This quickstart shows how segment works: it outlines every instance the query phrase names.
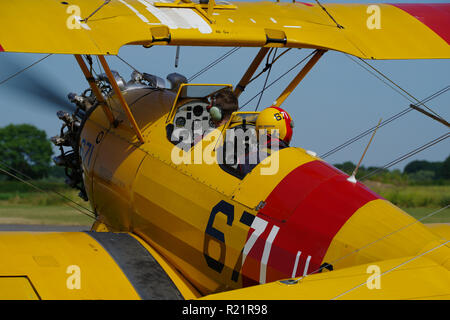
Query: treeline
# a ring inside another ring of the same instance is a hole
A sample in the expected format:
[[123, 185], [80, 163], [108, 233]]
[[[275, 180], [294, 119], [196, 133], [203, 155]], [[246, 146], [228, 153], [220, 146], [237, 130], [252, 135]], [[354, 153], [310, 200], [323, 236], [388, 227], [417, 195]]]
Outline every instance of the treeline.
[[[52, 145], [47, 136], [45, 131], [41, 130], [30, 124], [11, 124], [4, 127], [0, 128], [0, 169], [4, 170], [0, 176], [0, 181], [5, 180], [13, 181], [17, 179], [11, 175], [15, 175], [22, 179], [28, 180], [30, 178], [34, 180], [46, 179], [55, 180], [63, 180], [65, 176], [64, 168], [54, 166], [51, 159], [53, 152]], [[5, 174], [6, 170], [10, 174]]]
[[[22, 178], [37, 180], [45, 179], [52, 180], [63, 181], [65, 177], [64, 168], [52, 165], [51, 159], [53, 152], [52, 146], [44, 131], [39, 129], [32, 125], [28, 124], [21, 124], [17, 125], [11, 124], [0, 129], [0, 168], [3, 174], [0, 174], [0, 180], [15, 180], [11, 174], [15, 174]], [[374, 175], [368, 177], [369, 180], [398, 185], [450, 185], [450, 156], [441, 162], [431, 162], [423, 160], [412, 161], [406, 165], [403, 171], [397, 169], [395, 170], [382, 169]], [[356, 179], [364, 180], [365, 176], [380, 168], [376, 167], [367, 167], [361, 166], [358, 171]], [[350, 175], [355, 168], [355, 164], [349, 161], [339, 164], [335, 164], [336, 167]], [[11, 175], [5, 174], [5, 171], [9, 171]]]
[[[357, 179], [361, 180], [367, 179], [364, 177], [368, 175], [367, 180], [378, 181], [384, 183], [388, 183], [398, 185], [450, 185], [450, 155], [443, 162], [431, 162], [424, 160], [416, 160], [409, 163], [404, 167], [403, 171], [398, 169], [390, 170], [377, 167], [367, 167], [361, 166], [358, 170], [356, 177]], [[356, 165], [349, 161], [339, 164], [334, 164], [334, 166], [346, 173], [351, 175], [354, 170]], [[370, 175], [372, 173], [377, 170], [379, 171], [376, 174]]]

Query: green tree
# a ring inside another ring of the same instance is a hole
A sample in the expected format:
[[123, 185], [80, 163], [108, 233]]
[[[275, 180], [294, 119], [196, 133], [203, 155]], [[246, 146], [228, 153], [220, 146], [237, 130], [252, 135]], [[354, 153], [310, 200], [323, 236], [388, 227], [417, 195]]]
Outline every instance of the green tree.
[[38, 179], [46, 177], [49, 173], [52, 153], [52, 146], [46, 135], [45, 131], [39, 130], [35, 126], [28, 124], [23, 124], [17, 125], [11, 124], [0, 129], [0, 161], [28, 176], [34, 179]]
[[438, 177], [439, 176], [442, 169], [442, 162], [431, 162], [424, 160], [416, 160], [407, 164], [404, 169], [404, 172], [409, 174], [414, 173], [420, 171], [430, 171], [434, 172], [435, 176]]
[[404, 171], [405, 173], [410, 174], [420, 171], [432, 171], [431, 168], [431, 163], [425, 160], [416, 160], [411, 162], [410, 162], [405, 166]]
[[450, 179], [450, 157], [449, 155], [443, 163], [441, 169], [441, 177], [444, 179]]
[[334, 166], [344, 172], [349, 175], [352, 174], [353, 171], [356, 167], [356, 165], [349, 161], [347, 161], [341, 164], [334, 164]]
[[410, 179], [414, 182], [419, 183], [428, 183], [433, 182], [431, 181], [435, 179], [435, 173], [434, 171], [426, 170], [422, 170], [409, 174]]

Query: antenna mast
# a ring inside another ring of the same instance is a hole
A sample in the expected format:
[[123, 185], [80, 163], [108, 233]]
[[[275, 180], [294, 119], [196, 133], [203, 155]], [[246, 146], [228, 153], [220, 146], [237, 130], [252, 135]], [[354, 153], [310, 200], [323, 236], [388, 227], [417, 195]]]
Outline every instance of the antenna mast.
[[379, 127], [381, 123], [382, 119], [380, 119], [365, 149], [363, 153], [361, 158], [358, 163], [352, 174], [347, 180], [353, 183], [356, 183], [357, 181], [355, 177], [362, 161], [363, 160], [368, 149], [375, 135], [375, 134]]

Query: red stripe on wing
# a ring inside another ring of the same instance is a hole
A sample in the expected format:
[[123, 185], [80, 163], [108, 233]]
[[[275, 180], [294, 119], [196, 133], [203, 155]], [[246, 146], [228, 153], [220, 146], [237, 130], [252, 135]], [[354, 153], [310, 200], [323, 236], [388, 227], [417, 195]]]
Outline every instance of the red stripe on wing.
[[404, 11], [413, 16], [431, 29], [449, 44], [450, 44], [450, 4], [390, 4]]
[[3, 47], [2, 47], [0, 43], [0, 52], [4, 52], [5, 51]]
[[311, 7], [314, 5], [309, 3], [303, 2], [301, 2], [295, 1], [295, 3], [299, 3], [304, 5], [307, 6]]

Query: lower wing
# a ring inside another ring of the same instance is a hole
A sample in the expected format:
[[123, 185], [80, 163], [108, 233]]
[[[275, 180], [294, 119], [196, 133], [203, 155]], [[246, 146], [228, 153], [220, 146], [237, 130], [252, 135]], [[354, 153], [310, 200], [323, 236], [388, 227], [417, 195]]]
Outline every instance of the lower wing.
[[29, 232], [2, 232], [0, 236], [0, 300], [13, 299], [23, 300], [30, 299], [49, 299], [54, 300], [85, 299], [192, 299], [199, 296], [176, 270], [172, 268], [161, 256], [139, 239], [128, 233], [94, 232], [33, 233]]
[[356, 300], [379, 300], [440, 299], [450, 299], [450, 273], [448, 269], [425, 256], [418, 257], [407, 257], [383, 261], [322, 273], [307, 276], [303, 278], [278, 281], [262, 285], [206, 296], [205, 299], [224, 300], [277, 300], [281, 299], [286, 300], [331, 300], [345, 299]]
[[[195, 299], [201, 296], [175, 268], [153, 249], [137, 237], [128, 233], [94, 232], [33, 233], [29, 232], [2, 232], [0, 236], [0, 300], [9, 299], [65, 299], [162, 299], [166, 300], [183, 299]], [[203, 299], [235, 300], [280, 299], [286, 300], [327, 299], [450, 299], [450, 282], [449, 261], [437, 258], [435, 249], [448, 244], [447, 240], [417, 256], [400, 258], [310, 275], [302, 278], [290, 279], [204, 296]], [[443, 231], [449, 229], [441, 226]]]

